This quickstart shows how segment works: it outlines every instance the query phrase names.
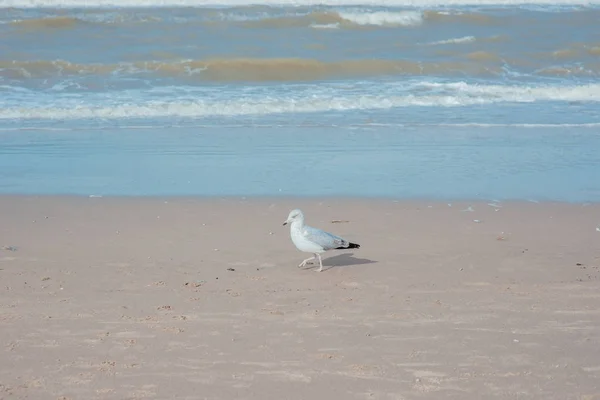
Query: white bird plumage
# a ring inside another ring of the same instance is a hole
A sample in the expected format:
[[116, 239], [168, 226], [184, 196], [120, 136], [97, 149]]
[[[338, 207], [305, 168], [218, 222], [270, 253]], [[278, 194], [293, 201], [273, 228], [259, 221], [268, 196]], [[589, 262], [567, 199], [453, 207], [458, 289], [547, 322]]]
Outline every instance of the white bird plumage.
[[306, 259], [299, 264], [299, 267], [303, 267], [314, 259], [318, 259], [320, 267], [317, 271], [319, 272], [323, 271], [323, 266], [320, 254], [330, 250], [339, 249], [345, 249], [360, 248], [360, 245], [348, 241], [342, 238], [316, 228], [305, 225], [304, 220], [304, 215], [300, 209], [294, 209], [289, 214], [287, 219], [282, 225], [290, 224], [290, 233], [291, 239], [297, 249], [304, 252], [313, 253], [313, 257]]

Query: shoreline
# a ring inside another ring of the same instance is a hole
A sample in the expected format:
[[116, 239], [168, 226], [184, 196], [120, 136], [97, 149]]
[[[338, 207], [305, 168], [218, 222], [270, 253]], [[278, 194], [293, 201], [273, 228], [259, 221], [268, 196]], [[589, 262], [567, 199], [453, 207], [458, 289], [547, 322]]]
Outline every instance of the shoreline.
[[274, 202], [272, 201], [289, 202], [374, 202], [408, 204], [423, 204], [421, 203], [444, 205], [475, 204], [492, 206], [492, 203], [517, 205], [522, 204], [588, 206], [593, 205], [600, 205], [600, 200], [572, 201], [551, 199], [519, 198], [498, 199], [486, 198], [447, 198], [367, 196], [336, 196], [326, 195], [322, 196], [312, 195], [301, 196], [297, 195], [216, 195], [136, 195], [58, 194], [0, 193], [0, 199], [47, 199], [64, 200], [103, 199], [111, 201], [126, 200], [131, 201], [135, 200], [146, 201], [196, 201], [201, 202], [230, 201]]

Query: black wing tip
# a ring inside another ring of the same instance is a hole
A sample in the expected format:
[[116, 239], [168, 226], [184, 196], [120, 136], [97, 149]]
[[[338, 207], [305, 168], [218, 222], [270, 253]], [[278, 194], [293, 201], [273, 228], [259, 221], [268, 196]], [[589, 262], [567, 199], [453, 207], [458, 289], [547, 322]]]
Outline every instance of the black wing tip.
[[359, 249], [360, 247], [360, 245], [355, 243], [348, 243], [350, 244], [346, 247], [339, 247], [335, 249], [355, 249], [353, 248]]

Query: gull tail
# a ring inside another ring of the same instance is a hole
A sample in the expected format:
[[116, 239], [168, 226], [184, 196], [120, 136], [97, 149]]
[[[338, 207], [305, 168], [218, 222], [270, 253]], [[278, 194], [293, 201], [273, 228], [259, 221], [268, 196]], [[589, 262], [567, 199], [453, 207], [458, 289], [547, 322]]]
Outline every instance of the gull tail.
[[360, 247], [360, 245], [355, 243], [349, 243], [348, 246], [344, 247], [339, 247], [335, 249], [352, 249], [354, 248], [359, 249]]

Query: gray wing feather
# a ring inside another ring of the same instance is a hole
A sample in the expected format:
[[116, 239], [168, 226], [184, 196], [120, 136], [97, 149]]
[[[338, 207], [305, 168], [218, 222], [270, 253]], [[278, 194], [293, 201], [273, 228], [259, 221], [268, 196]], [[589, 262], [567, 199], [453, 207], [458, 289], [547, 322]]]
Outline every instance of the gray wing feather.
[[349, 242], [342, 238], [321, 230], [316, 228], [305, 226], [304, 232], [306, 239], [321, 246], [325, 250], [329, 250], [334, 249], [340, 247], [347, 247], [349, 244]]

